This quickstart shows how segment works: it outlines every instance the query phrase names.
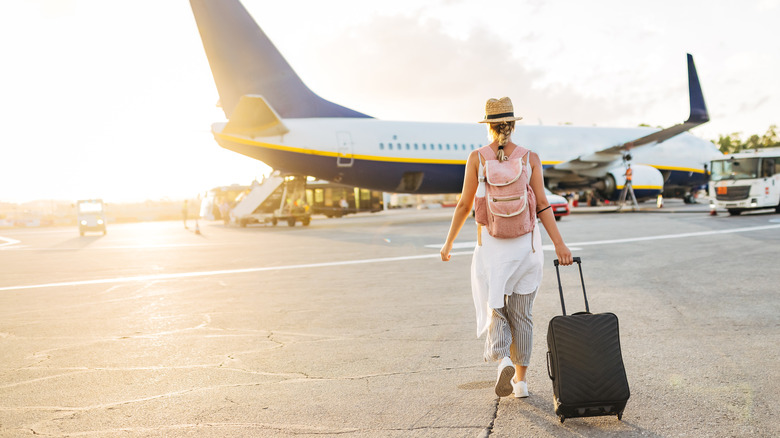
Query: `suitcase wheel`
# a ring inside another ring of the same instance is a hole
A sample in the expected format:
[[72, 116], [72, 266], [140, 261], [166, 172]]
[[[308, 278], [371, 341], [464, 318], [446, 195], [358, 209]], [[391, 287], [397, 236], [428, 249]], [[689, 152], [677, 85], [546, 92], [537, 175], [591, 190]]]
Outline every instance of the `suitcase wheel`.
[[619, 421], [623, 419], [622, 418], [623, 412], [622, 411], [618, 413], [617, 412], [617, 417]]
[[559, 415], [559, 420], [561, 424], [563, 424], [565, 420], [565, 419], [564, 415]]

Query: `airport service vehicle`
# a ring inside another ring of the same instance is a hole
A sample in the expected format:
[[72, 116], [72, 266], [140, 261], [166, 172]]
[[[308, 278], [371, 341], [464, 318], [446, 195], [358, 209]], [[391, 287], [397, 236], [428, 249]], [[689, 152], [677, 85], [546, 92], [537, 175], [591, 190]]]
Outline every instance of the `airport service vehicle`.
[[[306, 190], [306, 198], [312, 214], [322, 214], [329, 218], [361, 212], [375, 212], [382, 211], [384, 207], [383, 196], [381, 192], [318, 180], [313, 181], [307, 181]], [[345, 205], [341, 205], [343, 198]]]
[[712, 208], [722, 208], [727, 210], [730, 215], [739, 215], [744, 211], [751, 210], [773, 208], [780, 213], [780, 148], [766, 148], [729, 155], [711, 161], [711, 172], [709, 186], [709, 193]]
[[[477, 123], [439, 123], [381, 120], [324, 99], [309, 89], [238, 0], [189, 0], [227, 121], [212, 124], [211, 133], [220, 146], [263, 162], [274, 169], [356, 187], [391, 193], [432, 194], [460, 193], [469, 152], [485, 144], [486, 127]], [[624, 162], [632, 160], [634, 192], [638, 199], [656, 199], [658, 194], [689, 199], [692, 189], [707, 184], [705, 167], [719, 152], [712, 143], [691, 135], [688, 130], [710, 120], [692, 56], [687, 54], [690, 114], [686, 121], [664, 129], [645, 127], [627, 128], [517, 125], [512, 140], [537, 152], [543, 161], [546, 187], [567, 191], [596, 190], [602, 198], [616, 200], [624, 183]]]
[[570, 211], [568, 201], [562, 196], [554, 194], [548, 189], [545, 188], [545, 192], [547, 199], [550, 204], [553, 211], [554, 215], [556, 221], [560, 221], [563, 216], [569, 215]]
[[77, 219], [79, 226], [79, 232], [81, 236], [84, 236], [87, 231], [97, 231], [106, 234], [106, 221], [103, 201], [100, 199], [93, 199], [89, 200], [81, 200], [77, 201]]
[[229, 217], [224, 219], [220, 208], [223, 204], [229, 205], [235, 205], [236, 198], [241, 194], [250, 189], [250, 186], [234, 184], [229, 186], [220, 186], [209, 190], [204, 198], [201, 202], [199, 216], [204, 219], [209, 221], [218, 220], [229, 220]]

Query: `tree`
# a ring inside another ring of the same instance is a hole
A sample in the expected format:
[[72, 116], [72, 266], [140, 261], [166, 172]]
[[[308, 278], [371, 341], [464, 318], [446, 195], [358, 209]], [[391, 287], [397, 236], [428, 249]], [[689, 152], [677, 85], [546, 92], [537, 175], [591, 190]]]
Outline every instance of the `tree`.
[[767, 131], [762, 138], [763, 147], [776, 147], [780, 146], [780, 138], [777, 132], [778, 126], [773, 124], [769, 127]]
[[746, 141], [742, 142], [740, 138], [741, 133], [737, 132], [726, 135], [719, 135], [718, 141], [713, 141], [719, 148], [720, 151], [725, 154], [732, 154], [737, 153], [746, 149], [759, 149], [773, 147], [780, 147], [780, 136], [778, 136], [778, 126], [773, 124], [768, 129], [762, 136], [755, 134], [750, 136]]
[[724, 154], [732, 154], [737, 152], [742, 149], [743, 149], [742, 144], [739, 138], [740, 133], [732, 133], [728, 135], [719, 135], [718, 140], [713, 142], [718, 146], [720, 151]]

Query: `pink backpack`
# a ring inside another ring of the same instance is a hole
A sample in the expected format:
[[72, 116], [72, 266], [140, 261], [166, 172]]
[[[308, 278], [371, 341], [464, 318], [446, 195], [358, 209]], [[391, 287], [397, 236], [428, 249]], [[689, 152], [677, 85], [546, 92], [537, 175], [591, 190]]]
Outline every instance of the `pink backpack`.
[[497, 238], [514, 238], [533, 231], [536, 223], [536, 197], [530, 186], [530, 175], [527, 169], [530, 156], [530, 150], [517, 146], [507, 160], [502, 162], [496, 159], [495, 154], [489, 146], [485, 146], [477, 150], [480, 156], [479, 174], [479, 184], [475, 198], [475, 214], [477, 223], [486, 227], [490, 235]]

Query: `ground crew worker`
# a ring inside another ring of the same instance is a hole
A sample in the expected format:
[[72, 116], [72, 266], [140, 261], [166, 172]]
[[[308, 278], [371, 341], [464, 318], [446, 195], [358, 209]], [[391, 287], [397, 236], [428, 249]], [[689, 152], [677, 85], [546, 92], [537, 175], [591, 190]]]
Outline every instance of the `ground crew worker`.
[[638, 203], [635, 196], [633, 189], [632, 180], [632, 175], [633, 171], [628, 163], [625, 175], [626, 180], [622, 191], [619, 199], [620, 209], [624, 206], [627, 194], [631, 193], [630, 194], [631, 198], [633, 202], [633, 208], [638, 208]]

